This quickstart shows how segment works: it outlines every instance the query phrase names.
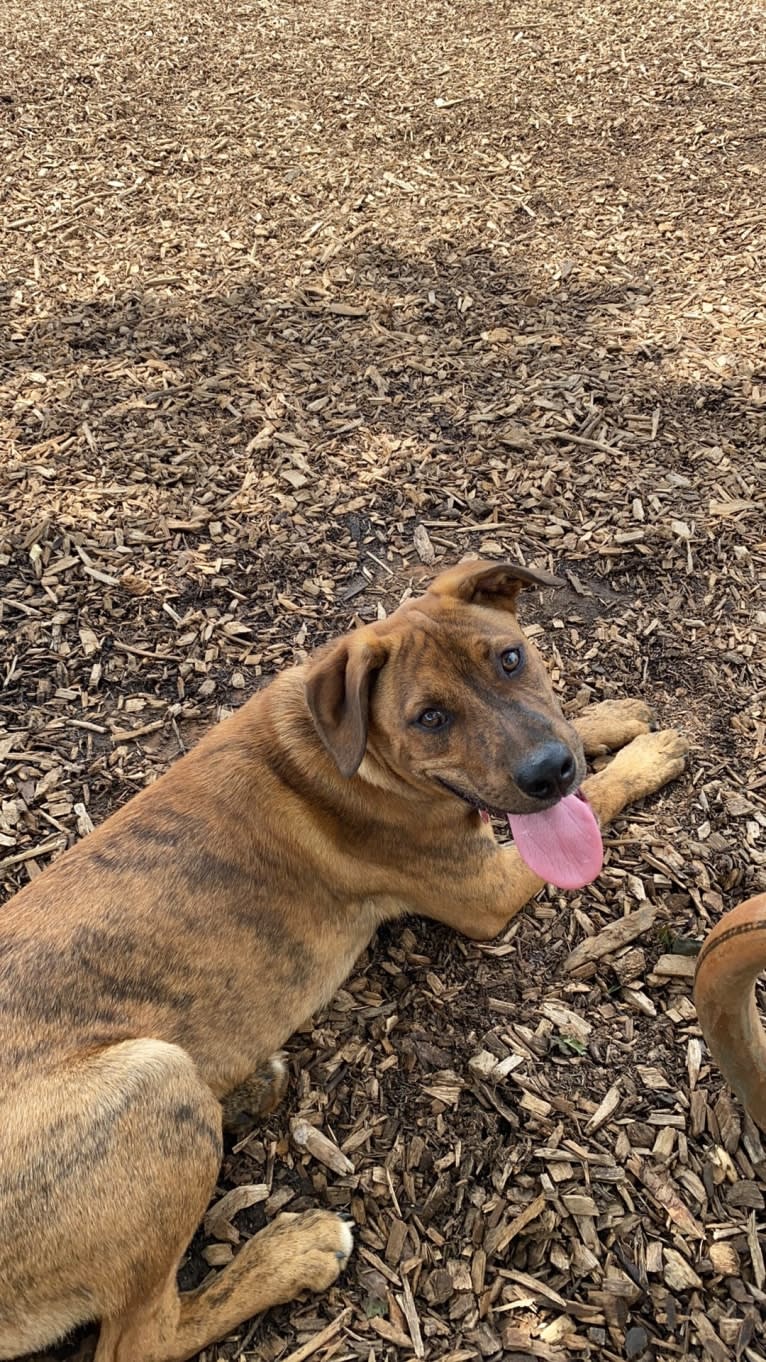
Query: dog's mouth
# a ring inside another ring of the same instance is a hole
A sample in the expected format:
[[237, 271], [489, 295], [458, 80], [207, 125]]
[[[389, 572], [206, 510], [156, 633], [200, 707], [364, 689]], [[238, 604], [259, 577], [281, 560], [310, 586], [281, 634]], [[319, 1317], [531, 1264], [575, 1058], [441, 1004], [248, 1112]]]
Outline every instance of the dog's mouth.
[[561, 798], [549, 807], [531, 814], [513, 814], [484, 803], [477, 797], [465, 792], [438, 776], [438, 783], [450, 793], [478, 811], [484, 822], [493, 816], [508, 822], [519, 854], [530, 869], [544, 880], [562, 889], [578, 889], [593, 881], [600, 872], [603, 860], [603, 845], [597, 820], [583, 792], [578, 790]]
[[446, 790], [480, 813], [483, 821], [488, 822], [491, 816], [501, 820], [506, 820], [507, 812], [499, 807], [483, 802], [477, 797], [459, 788], [441, 777], [435, 777], [436, 781]]

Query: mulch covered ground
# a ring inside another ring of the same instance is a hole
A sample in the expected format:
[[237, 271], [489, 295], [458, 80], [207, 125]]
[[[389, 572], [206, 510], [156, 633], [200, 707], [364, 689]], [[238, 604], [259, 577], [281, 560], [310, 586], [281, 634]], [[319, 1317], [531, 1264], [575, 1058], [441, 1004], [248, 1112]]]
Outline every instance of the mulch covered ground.
[[[546, 891], [496, 944], [478, 947], [416, 920], [387, 928], [329, 1009], [291, 1041], [288, 1102], [225, 1161], [220, 1188], [266, 1185], [248, 1210], [207, 1222], [184, 1269], [187, 1285], [216, 1269], [267, 1213], [322, 1204], [352, 1211], [359, 1250], [337, 1288], [259, 1319], [204, 1356], [215, 1359], [372, 1359], [761, 1358], [766, 1282], [762, 1241], [766, 1159], [760, 1137], [709, 1064], [690, 999], [694, 948], [724, 910], [766, 885], [764, 657], [764, 434], [766, 430], [766, 114], [762, 7], [757, 0], [517, 0], [334, 0], [296, 5], [286, 0], [104, 0], [5, 0], [0, 11], [0, 194], [3, 327], [0, 356], [0, 868], [7, 895], [148, 781], [219, 715], [316, 642], [393, 606], [424, 571], [475, 552], [555, 567], [568, 586], [527, 611], [565, 702], [640, 694], [694, 743], [688, 775], [610, 830], [608, 864], [598, 884], [574, 896]], [[294, 1146], [290, 1120], [301, 1114], [346, 1153], [351, 1170], [340, 1174]], [[571, 950], [641, 907], [643, 933], [572, 969]], [[54, 1355], [88, 1356], [88, 1337]]]

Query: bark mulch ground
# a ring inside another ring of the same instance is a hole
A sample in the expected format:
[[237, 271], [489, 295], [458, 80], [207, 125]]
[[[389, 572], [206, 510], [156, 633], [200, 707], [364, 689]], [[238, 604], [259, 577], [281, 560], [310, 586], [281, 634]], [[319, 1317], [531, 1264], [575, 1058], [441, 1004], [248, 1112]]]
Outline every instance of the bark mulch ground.
[[[4, 320], [0, 356], [0, 866], [7, 895], [148, 781], [212, 721], [321, 639], [394, 606], [419, 575], [468, 553], [517, 556], [558, 570], [567, 588], [527, 612], [566, 706], [639, 693], [695, 744], [688, 775], [609, 831], [607, 868], [596, 886], [573, 896], [547, 890], [495, 944], [479, 947], [415, 920], [386, 929], [327, 1011], [291, 1040], [287, 1105], [226, 1158], [219, 1189], [265, 1185], [267, 1197], [200, 1232], [184, 1271], [187, 1285], [216, 1269], [267, 1213], [322, 1204], [352, 1211], [359, 1251], [336, 1289], [261, 1318], [204, 1356], [269, 1362], [502, 1358], [755, 1359], [764, 1357], [764, 1145], [709, 1063], [690, 998], [694, 948], [722, 912], [766, 884], [763, 604], [766, 372], [764, 15], [758, 0], [549, 0], [467, 0], [334, 0], [294, 5], [285, 0], [5, 1], [0, 12], [0, 166]], [[290, 1121], [300, 1114], [346, 1154], [339, 1173], [294, 1144]], [[570, 952], [639, 909], [641, 933], [602, 937], [608, 948], [578, 966]], [[87, 1356], [88, 1337], [54, 1355]]]

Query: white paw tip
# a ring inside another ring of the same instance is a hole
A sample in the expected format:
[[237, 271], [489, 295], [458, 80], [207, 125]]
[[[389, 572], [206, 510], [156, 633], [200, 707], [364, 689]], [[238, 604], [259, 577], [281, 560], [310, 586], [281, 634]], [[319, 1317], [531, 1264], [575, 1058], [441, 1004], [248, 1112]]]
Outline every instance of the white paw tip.
[[345, 1263], [351, 1255], [354, 1245], [354, 1241], [352, 1224], [345, 1219], [341, 1219], [340, 1240], [340, 1246], [337, 1252], [338, 1259]]

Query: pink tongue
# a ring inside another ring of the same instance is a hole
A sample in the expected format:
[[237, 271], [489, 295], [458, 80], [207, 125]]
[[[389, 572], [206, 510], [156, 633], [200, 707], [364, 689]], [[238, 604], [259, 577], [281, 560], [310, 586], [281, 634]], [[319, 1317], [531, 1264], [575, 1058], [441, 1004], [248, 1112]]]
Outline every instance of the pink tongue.
[[508, 815], [508, 820], [518, 852], [529, 868], [547, 882], [563, 889], [574, 889], [584, 886], [596, 878], [602, 867], [603, 847], [599, 826], [587, 800], [579, 793], [565, 797], [547, 811], [526, 815]]

